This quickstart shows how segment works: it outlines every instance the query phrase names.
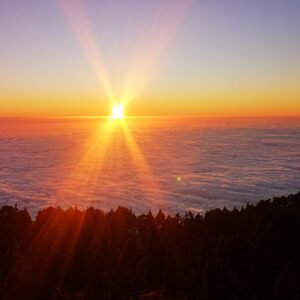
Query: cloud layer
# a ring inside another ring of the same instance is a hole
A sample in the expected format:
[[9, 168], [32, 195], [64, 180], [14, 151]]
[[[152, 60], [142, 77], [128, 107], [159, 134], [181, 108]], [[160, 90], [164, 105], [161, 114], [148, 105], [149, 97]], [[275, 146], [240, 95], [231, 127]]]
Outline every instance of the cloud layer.
[[91, 135], [86, 125], [67, 126], [63, 130], [61, 125], [56, 133], [48, 131], [41, 134], [31, 134], [27, 131], [23, 134], [6, 133], [2, 129], [0, 136], [0, 205], [7, 204], [25, 206], [34, 214], [41, 208], [48, 205], [73, 206], [83, 207], [92, 206], [108, 210], [122, 204], [143, 213], [150, 208], [155, 211], [160, 208], [172, 213], [190, 210], [198, 212], [217, 207], [239, 207], [249, 202], [255, 202], [261, 199], [293, 193], [300, 190], [300, 126], [283, 126], [275, 122], [264, 125], [253, 122], [241, 123], [229, 126], [219, 123], [202, 124], [195, 121], [186, 123], [182, 121], [179, 125], [165, 126], [137, 126], [132, 129], [132, 133], [151, 171], [151, 175], [137, 170], [123, 137], [117, 129], [111, 134], [111, 142], [104, 159], [101, 169], [96, 167], [100, 160], [96, 153], [86, 159], [82, 160], [87, 151], [86, 144]]

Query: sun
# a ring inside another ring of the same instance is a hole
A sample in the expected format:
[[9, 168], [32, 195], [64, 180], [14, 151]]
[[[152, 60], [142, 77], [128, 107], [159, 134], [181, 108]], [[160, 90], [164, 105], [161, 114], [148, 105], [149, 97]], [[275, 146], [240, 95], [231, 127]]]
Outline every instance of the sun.
[[117, 104], [119, 105], [115, 105], [112, 110], [112, 118], [115, 119], [123, 119], [124, 117], [124, 106], [121, 104]]

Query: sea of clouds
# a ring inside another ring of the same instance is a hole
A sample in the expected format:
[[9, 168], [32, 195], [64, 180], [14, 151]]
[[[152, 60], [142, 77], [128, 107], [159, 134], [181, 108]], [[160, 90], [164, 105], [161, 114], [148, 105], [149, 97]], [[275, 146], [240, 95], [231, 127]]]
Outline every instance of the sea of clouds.
[[[78, 125], [79, 121], [67, 126], [59, 126], [57, 130], [31, 130], [41, 127], [38, 121], [26, 131], [16, 129], [11, 131], [5, 129], [19, 121], [5, 120], [5, 127], [0, 120], [0, 201], [0, 205], [16, 205], [28, 208], [33, 215], [40, 209], [49, 205], [66, 207], [75, 206], [82, 208], [90, 206], [101, 208], [107, 211], [120, 205], [130, 207], [138, 213], [145, 212], [149, 209], [156, 211], [160, 208], [172, 213], [178, 212], [183, 213], [188, 210], [199, 212], [218, 207], [240, 207], [249, 202], [254, 203], [259, 200], [294, 193], [300, 191], [300, 123], [287, 124], [276, 121], [260, 123], [256, 121], [234, 123], [229, 125], [221, 122], [205, 124], [196, 120], [186, 122], [182, 121], [178, 124], [155, 126], [132, 126], [130, 130], [136, 146], [129, 146], [121, 129], [115, 128], [110, 134], [105, 144], [103, 133], [100, 129], [98, 135], [94, 126]], [[26, 125], [25, 121], [19, 125], [23, 130]]]

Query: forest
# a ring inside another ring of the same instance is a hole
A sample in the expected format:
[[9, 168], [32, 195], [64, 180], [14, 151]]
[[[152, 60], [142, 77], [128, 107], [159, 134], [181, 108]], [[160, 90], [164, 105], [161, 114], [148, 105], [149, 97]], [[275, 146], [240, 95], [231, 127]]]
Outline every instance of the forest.
[[300, 299], [300, 193], [289, 196], [260, 201], [255, 204], [249, 204], [239, 209], [213, 209], [202, 215], [189, 212], [184, 215], [166, 215], [161, 211], [154, 215], [151, 211], [145, 214], [137, 215], [130, 209], [122, 207], [106, 212], [92, 207], [82, 211], [76, 208], [63, 209], [59, 207], [49, 207], [41, 210], [34, 219], [25, 208], [3, 206], [0, 211], [0, 299], [6, 300], [47, 299], [71, 300], [104, 299], [248, 299]]

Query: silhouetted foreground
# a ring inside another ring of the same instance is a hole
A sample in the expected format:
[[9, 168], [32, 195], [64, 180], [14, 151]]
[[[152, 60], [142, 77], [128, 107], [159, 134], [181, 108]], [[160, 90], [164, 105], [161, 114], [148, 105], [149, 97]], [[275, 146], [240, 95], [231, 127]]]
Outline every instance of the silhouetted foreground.
[[122, 207], [104, 214], [101, 210], [90, 208], [83, 212], [75, 209], [48, 208], [39, 212], [34, 222], [27, 211], [7, 206], [0, 208], [0, 299], [154, 299], [300, 299], [300, 194], [260, 202], [256, 205], [250, 205], [240, 210], [217, 209], [207, 212], [205, 216], [189, 214], [184, 216], [166, 217], [161, 211], [154, 217], [150, 211], [147, 215], [136, 216], [130, 209]]

